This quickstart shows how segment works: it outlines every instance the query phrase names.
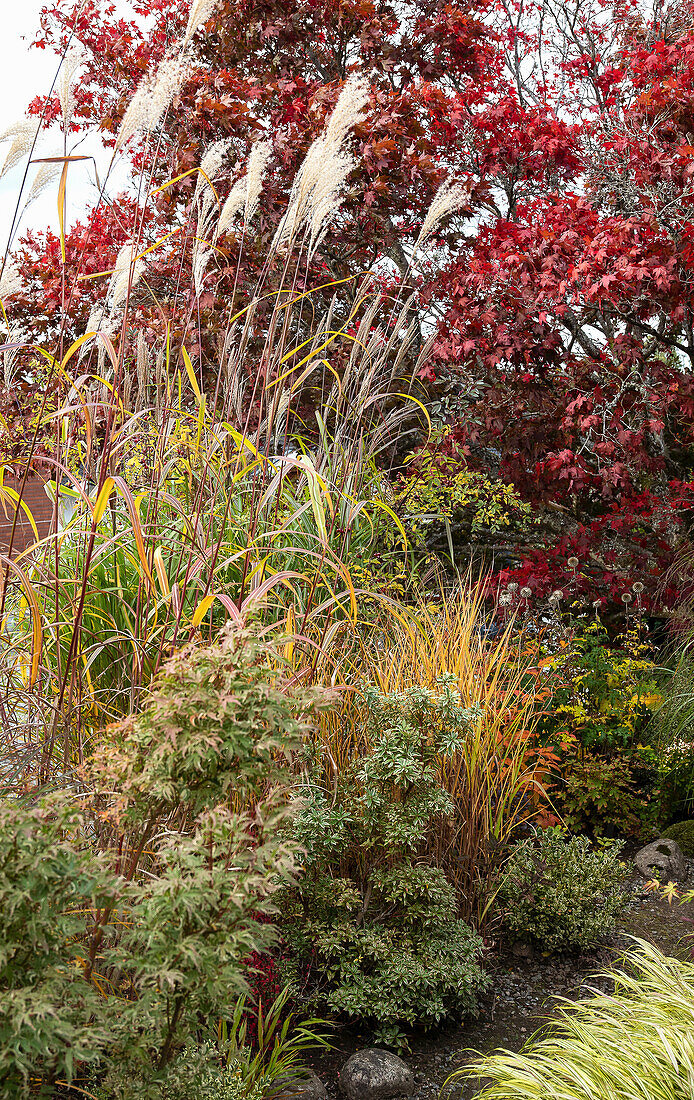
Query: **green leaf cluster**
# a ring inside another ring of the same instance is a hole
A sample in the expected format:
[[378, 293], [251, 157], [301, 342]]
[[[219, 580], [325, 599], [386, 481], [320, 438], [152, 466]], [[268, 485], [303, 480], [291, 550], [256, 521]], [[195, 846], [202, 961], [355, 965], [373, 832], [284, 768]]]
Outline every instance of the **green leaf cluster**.
[[377, 1040], [399, 1047], [405, 1043], [404, 1028], [416, 1025], [431, 1027], [448, 1016], [470, 1012], [485, 981], [478, 962], [482, 941], [457, 915], [456, 893], [440, 868], [432, 865], [426, 849], [434, 827], [453, 813], [451, 798], [440, 782], [440, 764], [461, 749], [471, 717], [447, 679], [431, 690], [416, 688], [388, 696], [370, 687], [366, 692], [369, 751], [365, 757], [353, 761], [328, 793], [309, 777], [304, 788], [294, 836], [305, 850], [300, 881], [290, 895], [291, 909], [285, 934], [300, 958], [309, 961], [317, 995], [332, 1009], [373, 1027]]
[[280, 656], [250, 630], [231, 630], [216, 646], [187, 648], [165, 665], [144, 714], [110, 728], [81, 776], [81, 815], [74, 814], [75, 789], [31, 808], [8, 800], [0, 805], [0, 905], [7, 920], [0, 959], [0, 1097], [53, 1096], [56, 1081], [73, 1082], [90, 1064], [120, 1072], [120, 1090], [103, 1096], [159, 1099], [169, 1068], [181, 1050], [199, 1034], [202, 1022], [222, 1017], [246, 987], [244, 958], [268, 950], [276, 939], [274, 894], [294, 874], [298, 846], [285, 827], [290, 810], [288, 757], [299, 749], [305, 722], [295, 715], [309, 712], [318, 695], [282, 683]]
[[505, 927], [511, 936], [536, 945], [544, 953], [593, 947], [614, 929], [616, 919], [626, 903], [624, 887], [627, 872], [619, 859], [621, 842], [610, 842], [595, 850], [586, 837], [565, 837], [559, 828], [540, 831], [535, 838], [517, 843], [506, 866], [499, 894]]

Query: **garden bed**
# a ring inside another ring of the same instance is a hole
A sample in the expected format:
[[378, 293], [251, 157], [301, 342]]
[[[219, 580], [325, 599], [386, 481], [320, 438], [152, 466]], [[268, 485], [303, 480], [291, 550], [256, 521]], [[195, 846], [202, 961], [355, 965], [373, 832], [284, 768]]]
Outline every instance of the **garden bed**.
[[[500, 1047], [518, 1051], [551, 1013], [554, 998], [576, 999], [597, 986], [607, 987], [605, 982], [593, 980], [596, 972], [608, 966], [630, 945], [632, 937], [642, 938], [659, 948], [664, 954], [684, 958], [691, 958], [692, 948], [686, 938], [694, 932], [694, 902], [683, 905], [672, 904], [645, 890], [641, 879], [635, 877], [629, 884], [633, 900], [619, 923], [617, 932], [602, 946], [591, 952], [544, 957], [536, 953], [491, 948], [487, 963], [491, 986], [480, 998], [478, 1017], [465, 1026], [448, 1026], [437, 1031], [414, 1036], [406, 1060], [415, 1074], [416, 1088], [413, 1100], [429, 1100], [437, 1096], [452, 1073], [478, 1054], [490, 1052]], [[342, 1027], [335, 1037], [335, 1050], [314, 1062], [313, 1067], [326, 1085], [330, 1097], [339, 1097], [339, 1072], [346, 1059], [355, 1051], [371, 1044], [368, 1033]], [[451, 1100], [472, 1100], [478, 1090], [471, 1084], [460, 1086], [453, 1083], [447, 1092]], [[690, 882], [694, 874], [694, 861], [690, 861]]]

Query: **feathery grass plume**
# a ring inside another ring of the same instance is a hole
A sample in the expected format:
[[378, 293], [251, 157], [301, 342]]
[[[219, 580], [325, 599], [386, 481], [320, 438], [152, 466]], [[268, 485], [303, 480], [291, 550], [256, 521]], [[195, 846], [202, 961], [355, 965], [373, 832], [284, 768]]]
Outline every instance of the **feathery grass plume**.
[[276, 231], [271, 251], [277, 251], [291, 244], [306, 223], [310, 228], [310, 250], [315, 250], [327, 218], [338, 208], [340, 195], [353, 164], [352, 158], [341, 148], [350, 130], [362, 119], [368, 100], [368, 82], [362, 77], [352, 77], [345, 83], [337, 103], [323, 131], [312, 144], [298, 173], [291, 192], [287, 210]]
[[108, 292], [111, 296], [111, 310], [113, 314], [124, 302], [129, 291], [135, 287], [142, 275], [145, 265], [144, 259], [136, 259], [135, 243], [131, 241], [123, 245], [117, 256]]
[[23, 283], [22, 277], [16, 262], [13, 258], [9, 258], [6, 263], [0, 279], [0, 300], [4, 300], [9, 297], [17, 293], [22, 289]]
[[214, 231], [215, 216], [215, 199], [209, 186], [206, 185], [198, 199], [198, 222], [193, 251], [192, 262], [192, 269], [196, 296], [200, 295], [207, 266], [214, 250], [209, 243]]
[[0, 142], [11, 141], [10, 147], [0, 170], [0, 179], [26, 156], [30, 154], [38, 134], [40, 124], [36, 120], [24, 119], [15, 123], [4, 131], [0, 136]]
[[[105, 316], [106, 310], [104, 301], [98, 301], [92, 305], [84, 330], [85, 334], [92, 333], [96, 333], [104, 330]], [[89, 352], [93, 345], [93, 341], [85, 341], [81, 346], [78, 355], [78, 362], [82, 362]]]
[[220, 0], [192, 0], [191, 6], [184, 39], [184, 45], [187, 45], [190, 40], [200, 26], [208, 21], [218, 6]]
[[85, 333], [98, 332], [101, 326], [105, 313], [105, 303], [101, 300], [92, 305], [85, 327]]
[[327, 140], [336, 146], [342, 146], [350, 130], [362, 119], [369, 102], [369, 81], [364, 77], [354, 74], [345, 82], [335, 106], [329, 118], [324, 132]]
[[210, 145], [206, 150], [200, 162], [194, 197], [198, 196], [204, 188], [208, 187], [208, 179], [213, 182], [217, 176], [231, 147], [231, 140], [220, 140]]
[[253, 218], [256, 212], [268, 163], [272, 152], [272, 143], [268, 141], [257, 141], [252, 147], [248, 161], [247, 172], [234, 183], [223, 206], [215, 232], [215, 239], [227, 231], [236, 216], [243, 210], [246, 224]]
[[228, 230], [237, 214], [245, 207], [246, 203], [248, 176], [244, 175], [234, 183], [226, 200], [223, 205], [215, 231], [215, 239]]
[[199, 297], [202, 292], [204, 285], [204, 279], [208, 265], [214, 251], [205, 241], [196, 241], [195, 247], [193, 252], [192, 267], [192, 271], [196, 298]]
[[58, 175], [61, 169], [61, 164], [57, 163], [44, 163], [40, 164], [34, 178], [26, 200], [25, 207], [35, 200]]
[[121, 149], [139, 130], [150, 131], [154, 130], [161, 120], [176, 94], [180, 91], [185, 79], [185, 53], [181, 53], [165, 58], [161, 62], [154, 77], [150, 74], [143, 76], [124, 114], [116, 141], [116, 150]]
[[355, 160], [351, 155], [342, 151], [336, 151], [329, 157], [323, 174], [316, 183], [311, 200], [310, 220], [309, 224], [310, 232], [308, 250], [309, 258], [313, 255], [327, 232], [331, 215], [337, 211], [348, 178], [355, 165]]
[[248, 162], [246, 194], [244, 213], [244, 218], [247, 224], [254, 217], [258, 204], [264, 179], [273, 149], [272, 141], [262, 140], [254, 143], [250, 153]]
[[[9, 390], [12, 388], [15, 376], [15, 370], [19, 357], [21, 347], [7, 348], [2, 353], [2, 372], [5, 387]], [[19, 343], [25, 339], [23, 332], [18, 328], [10, 330], [8, 337], [1, 340], [6, 344]]]
[[460, 208], [469, 197], [469, 192], [465, 187], [459, 184], [454, 184], [447, 178], [441, 185], [435, 195], [426, 214], [421, 230], [415, 245], [415, 252], [424, 245], [444, 217]]
[[86, 60], [86, 53], [82, 45], [78, 44], [70, 48], [63, 59], [57, 83], [59, 99], [63, 117], [63, 129], [67, 132], [72, 121], [76, 104], [73, 79], [77, 71]]

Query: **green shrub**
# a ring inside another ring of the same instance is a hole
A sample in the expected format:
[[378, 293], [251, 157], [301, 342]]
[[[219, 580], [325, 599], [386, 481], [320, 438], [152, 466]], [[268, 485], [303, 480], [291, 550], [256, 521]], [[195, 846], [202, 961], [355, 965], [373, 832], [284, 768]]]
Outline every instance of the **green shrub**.
[[620, 842], [614, 842], [594, 851], [586, 837], [565, 838], [560, 830], [550, 829], [516, 846], [506, 866], [499, 897], [506, 929], [513, 936], [535, 944], [542, 950], [549, 952], [567, 949], [583, 949], [594, 945], [614, 929], [616, 918], [625, 905], [624, 881], [627, 873], [619, 860]]
[[331, 1008], [374, 1028], [376, 1040], [395, 1046], [404, 1045], [404, 1027], [415, 1025], [430, 1027], [450, 1015], [471, 1012], [484, 981], [478, 962], [482, 942], [457, 915], [456, 892], [439, 867], [431, 866], [426, 853], [432, 830], [452, 813], [451, 798], [439, 781], [439, 764], [458, 750], [468, 728], [468, 715], [447, 681], [432, 691], [417, 688], [389, 696], [367, 689], [369, 754], [354, 761], [336, 780], [334, 791], [327, 793], [310, 780], [302, 791], [303, 807], [297, 819], [295, 838], [306, 849], [301, 880], [293, 892], [286, 936], [299, 957], [310, 962], [316, 994]]
[[630, 751], [638, 744], [652, 715], [661, 704], [655, 665], [651, 659], [648, 647], [642, 643], [638, 631], [631, 631], [619, 639], [620, 647], [615, 648], [605, 626], [598, 620], [587, 623], [577, 621], [572, 628], [569, 644], [551, 644], [544, 667], [553, 674], [549, 682], [552, 696], [541, 725], [542, 731], [553, 738], [568, 734], [576, 737], [583, 747], [599, 754]]
[[661, 835], [674, 840], [680, 847], [686, 858], [694, 858], [694, 820], [690, 820], [692, 819], [671, 824], [667, 829], [663, 831]]
[[57, 814], [46, 807], [26, 808], [10, 800], [0, 803], [0, 910], [3, 919], [0, 940], [0, 1095], [9, 1099], [34, 1093], [30, 1078], [38, 1078], [36, 1095], [53, 1096], [54, 1081], [73, 1077], [76, 1064], [94, 1062], [107, 1047], [119, 1022], [93, 983], [84, 982], [84, 949], [80, 940], [87, 924], [86, 914], [98, 907], [113, 906], [118, 890], [117, 880], [65, 835], [79, 826], [77, 814]]
[[575, 833], [587, 833], [597, 837], [641, 835], [649, 826], [656, 814], [656, 804], [650, 800], [658, 779], [656, 765], [651, 762], [652, 750], [640, 749], [634, 751], [629, 759], [615, 755], [609, 759], [582, 750], [562, 754], [560, 783], [553, 795], [553, 801], [567, 829]]
[[638, 947], [624, 957], [623, 968], [600, 975], [614, 985], [614, 992], [560, 1005], [558, 1018], [534, 1036], [521, 1052], [500, 1051], [460, 1070], [450, 1079], [485, 1082], [476, 1100], [682, 1100], [689, 1100], [694, 1094], [694, 963], [664, 956], [651, 945], [638, 941]]
[[[188, 1045], [169, 1065], [161, 1075], [157, 1084], [159, 1100], [264, 1100], [261, 1085], [249, 1086], [240, 1064], [236, 1060], [223, 1065], [216, 1045], [206, 1041], [198, 1046]], [[137, 1075], [125, 1062], [108, 1069], [99, 1084], [90, 1086], [98, 1100], [135, 1100], [146, 1093], [152, 1083]]]
[[[317, 695], [281, 684], [279, 654], [248, 630], [233, 630], [217, 646], [188, 648], [169, 662], [155, 684], [151, 700], [143, 715], [110, 728], [83, 774], [82, 819], [68, 809], [76, 794], [68, 790], [41, 807], [25, 809], [10, 801], [0, 806], [0, 902], [4, 925], [0, 961], [0, 1096], [8, 1099], [31, 1094], [52, 1096], [55, 1080], [71, 1081], [94, 1061], [137, 1084], [136, 1100], [160, 1100], [162, 1081], [181, 1050], [199, 1033], [201, 1022], [224, 1018], [238, 995], [246, 991], [244, 960], [254, 951], [266, 952], [274, 941], [274, 894], [295, 870], [297, 845], [287, 834], [290, 779], [285, 759], [300, 748], [303, 725], [294, 712], [309, 709]], [[98, 835], [103, 851], [99, 857], [88, 849]]]

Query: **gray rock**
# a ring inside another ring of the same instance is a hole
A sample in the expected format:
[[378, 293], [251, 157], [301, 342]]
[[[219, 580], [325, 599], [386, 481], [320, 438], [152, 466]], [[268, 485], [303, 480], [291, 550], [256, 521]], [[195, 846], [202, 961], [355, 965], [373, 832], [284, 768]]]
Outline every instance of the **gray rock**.
[[521, 941], [515, 941], [511, 949], [512, 954], [516, 957], [532, 961], [534, 957], [534, 949], [531, 944]]
[[319, 1077], [311, 1070], [307, 1070], [304, 1075], [288, 1078], [282, 1081], [282, 1091], [276, 1095], [275, 1100], [328, 1100], [328, 1094], [325, 1086]]
[[349, 1100], [390, 1100], [397, 1097], [410, 1097], [414, 1093], [415, 1085], [413, 1074], [403, 1060], [386, 1050], [372, 1048], [359, 1051], [350, 1057], [340, 1073], [339, 1086], [342, 1093]]
[[644, 878], [651, 879], [658, 877], [662, 881], [682, 881], [686, 879], [688, 870], [687, 863], [681, 849], [675, 841], [668, 838], [660, 838], [641, 849], [636, 855], [634, 861], [637, 869]]

